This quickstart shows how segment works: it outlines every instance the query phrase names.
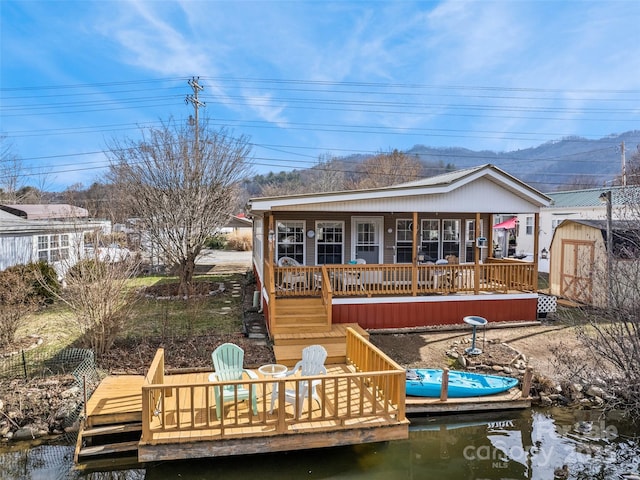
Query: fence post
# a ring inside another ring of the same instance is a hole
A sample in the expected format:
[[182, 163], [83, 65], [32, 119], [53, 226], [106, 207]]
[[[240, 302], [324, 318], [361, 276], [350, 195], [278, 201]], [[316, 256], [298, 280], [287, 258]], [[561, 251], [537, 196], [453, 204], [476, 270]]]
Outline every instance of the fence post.
[[83, 405], [84, 415], [85, 421], [88, 417], [87, 416], [87, 400], [88, 402], [87, 395], [86, 377], [86, 373], [84, 376], [83, 374], [83, 390], [84, 400]]
[[28, 380], [27, 370], [26, 363], [26, 359], [24, 350], [21, 350], [22, 359], [23, 365], [23, 370], [25, 378], [25, 380]]

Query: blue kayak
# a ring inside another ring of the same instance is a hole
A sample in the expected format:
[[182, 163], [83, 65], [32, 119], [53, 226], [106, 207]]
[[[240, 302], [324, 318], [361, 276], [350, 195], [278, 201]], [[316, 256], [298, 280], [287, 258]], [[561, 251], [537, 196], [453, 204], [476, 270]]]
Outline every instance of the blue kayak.
[[[460, 371], [449, 371], [448, 390], [448, 398], [455, 398], [483, 396], [504, 392], [517, 385], [518, 379], [511, 377]], [[440, 397], [443, 369], [412, 369], [406, 371], [406, 394], [411, 396], [432, 397]]]

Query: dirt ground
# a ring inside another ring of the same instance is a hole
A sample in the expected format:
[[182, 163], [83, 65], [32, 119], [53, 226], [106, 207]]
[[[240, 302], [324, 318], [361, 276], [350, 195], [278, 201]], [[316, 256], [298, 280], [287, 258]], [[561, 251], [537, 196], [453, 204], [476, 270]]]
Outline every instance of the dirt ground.
[[[514, 350], [525, 355], [529, 365], [538, 374], [551, 378], [555, 377], [554, 358], [554, 349], [561, 345], [565, 348], [573, 348], [579, 344], [571, 327], [547, 321], [545, 324], [532, 326], [477, 329], [476, 346], [484, 351], [479, 360], [490, 359], [497, 365], [513, 358]], [[440, 368], [451, 366], [451, 361], [446, 354], [458, 342], [458, 351], [469, 345], [461, 342], [469, 341], [473, 335], [469, 329], [453, 331], [431, 331], [419, 333], [399, 333], [371, 334], [371, 341], [402, 366], [409, 368]], [[506, 344], [512, 348], [505, 349], [502, 344]]]

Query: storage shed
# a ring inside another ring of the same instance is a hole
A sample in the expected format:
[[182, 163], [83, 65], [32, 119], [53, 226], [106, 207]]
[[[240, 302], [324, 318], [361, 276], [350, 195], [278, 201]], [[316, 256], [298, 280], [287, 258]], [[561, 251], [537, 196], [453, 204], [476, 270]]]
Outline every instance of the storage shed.
[[[627, 221], [612, 221], [612, 240], [611, 265], [608, 269], [607, 240], [607, 225], [605, 220], [564, 220], [554, 231], [550, 249], [550, 262], [549, 283], [550, 293], [565, 298], [588, 305], [604, 308], [608, 305], [608, 291], [610, 287], [617, 298], [635, 298], [621, 291], [636, 282], [630, 276], [637, 275], [637, 263], [640, 256], [638, 249], [638, 239], [640, 235], [637, 222], [633, 224]], [[611, 273], [611, 282], [608, 281]]]

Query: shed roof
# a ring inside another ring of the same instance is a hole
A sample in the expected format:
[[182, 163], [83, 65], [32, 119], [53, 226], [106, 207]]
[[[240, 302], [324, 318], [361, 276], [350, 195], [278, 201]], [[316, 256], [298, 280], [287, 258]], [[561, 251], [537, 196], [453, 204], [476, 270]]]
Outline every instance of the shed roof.
[[[345, 211], [357, 209], [401, 211], [411, 211], [416, 208], [411, 202], [411, 198], [438, 199], [437, 207], [439, 211], [460, 211], [460, 206], [443, 200], [444, 197], [464, 187], [474, 184], [482, 184], [483, 191], [491, 187], [508, 193], [513, 198], [517, 198], [528, 205], [537, 208], [548, 205], [550, 198], [490, 163], [480, 166], [460, 170], [397, 185], [361, 190], [303, 194], [273, 197], [251, 198], [248, 205], [253, 213], [274, 210], [338, 210]], [[495, 211], [485, 195], [482, 202], [474, 201], [474, 208], [483, 207]], [[504, 196], [497, 203], [504, 207]]]
[[[598, 229], [602, 231], [606, 231], [607, 225], [607, 220], [572, 219], [566, 219], [558, 225], [558, 227], [565, 226], [570, 223], [575, 223], [587, 226]], [[614, 231], [619, 231], [638, 230], [638, 224], [637, 222], [622, 220], [613, 220], [611, 226]]]
[[552, 203], [548, 208], [586, 207], [596, 207], [603, 206], [603, 201], [599, 198], [609, 190], [612, 194], [612, 205], [627, 205], [631, 203], [638, 203], [640, 200], [640, 187], [636, 186], [612, 186], [610, 187], [603, 187], [588, 189], [546, 193], [551, 198]]
[[10, 205], [0, 205], [0, 209], [22, 218], [30, 220], [48, 220], [59, 219], [82, 218], [88, 218], [88, 210], [83, 208], [67, 204], [14, 204]]

